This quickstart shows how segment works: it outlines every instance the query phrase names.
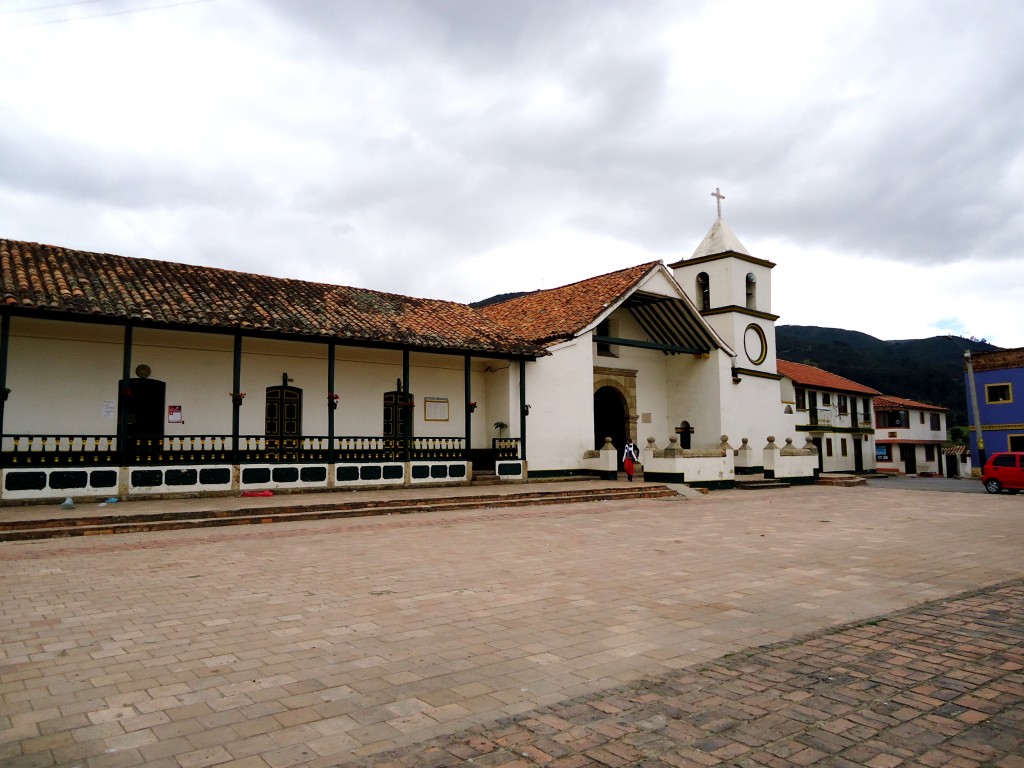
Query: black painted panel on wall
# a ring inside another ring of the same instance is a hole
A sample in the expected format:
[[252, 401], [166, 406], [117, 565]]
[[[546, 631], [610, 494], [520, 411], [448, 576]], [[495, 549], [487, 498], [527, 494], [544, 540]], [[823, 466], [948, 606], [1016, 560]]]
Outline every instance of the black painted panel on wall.
[[43, 472], [13, 472], [9, 471], [5, 476], [5, 489], [9, 491], [34, 490], [43, 490], [46, 486], [46, 474]]
[[382, 475], [381, 466], [362, 466], [360, 469], [360, 478], [363, 480], [379, 480]]
[[359, 476], [358, 467], [346, 465], [347, 466], [338, 466], [336, 469], [336, 481], [353, 481], [358, 480]]
[[168, 469], [165, 473], [165, 483], [170, 486], [192, 486], [197, 484], [198, 480], [198, 472], [194, 469]]
[[117, 472], [112, 470], [98, 470], [90, 472], [90, 485], [95, 489], [116, 487], [118, 478]]
[[327, 471], [326, 467], [302, 467], [300, 471], [300, 479], [304, 482], [325, 482], [327, 478]]
[[297, 467], [277, 467], [272, 470], [272, 475], [274, 482], [285, 483], [295, 483], [299, 478], [299, 471]]
[[131, 483], [132, 487], [151, 487], [163, 485], [163, 473], [159, 470], [133, 470], [131, 473]]
[[245, 468], [242, 473], [242, 482], [248, 484], [257, 484], [270, 482], [271, 476], [270, 468]]
[[448, 467], [445, 465], [431, 465], [430, 470], [430, 476], [435, 479], [446, 478], [448, 475]]
[[212, 485], [216, 484], [220, 485], [230, 483], [231, 479], [231, 471], [226, 468], [206, 468], [199, 471], [199, 480], [202, 485]]
[[517, 476], [521, 474], [521, 465], [518, 463], [499, 463], [497, 466], [497, 474], [500, 476]]
[[453, 478], [461, 478], [466, 476], [466, 465], [450, 465], [448, 469], [449, 476]]
[[400, 465], [385, 465], [383, 468], [383, 479], [400, 479], [404, 477], [404, 467]]
[[430, 476], [430, 468], [426, 465], [413, 465], [411, 473], [413, 479], [423, 479]]
[[87, 471], [54, 471], [49, 474], [49, 485], [51, 489], [77, 489], [87, 487], [88, 477]]

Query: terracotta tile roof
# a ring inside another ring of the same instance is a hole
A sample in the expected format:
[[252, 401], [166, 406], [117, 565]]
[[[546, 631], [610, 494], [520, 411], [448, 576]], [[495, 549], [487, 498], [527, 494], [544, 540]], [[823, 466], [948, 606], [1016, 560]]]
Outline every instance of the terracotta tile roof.
[[875, 410], [895, 410], [911, 408], [922, 410], [935, 411], [948, 411], [945, 407], [928, 404], [893, 396], [876, 396], [873, 400]]
[[595, 320], [607, 307], [621, 298], [638, 284], [640, 280], [661, 263], [654, 261], [556, 288], [538, 291], [481, 308], [479, 312], [485, 316], [500, 323], [511, 331], [540, 344], [550, 344], [571, 338], [580, 330]]
[[777, 372], [791, 379], [795, 384], [827, 390], [863, 394], [880, 395], [877, 390], [816, 367], [804, 364], [796, 363], [779, 359], [777, 363]]
[[55, 312], [180, 327], [235, 329], [412, 347], [507, 354], [543, 355], [547, 352], [466, 305], [447, 301], [422, 299], [356, 288], [272, 277], [201, 266], [78, 251], [54, 246], [0, 239], [0, 287], [4, 306], [26, 312]]

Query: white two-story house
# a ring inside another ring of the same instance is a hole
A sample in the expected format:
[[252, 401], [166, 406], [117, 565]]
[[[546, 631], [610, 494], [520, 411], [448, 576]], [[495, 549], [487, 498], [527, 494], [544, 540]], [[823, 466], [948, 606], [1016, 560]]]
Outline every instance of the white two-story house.
[[877, 433], [875, 442], [877, 471], [913, 475], [935, 475], [940, 477], [943, 473], [942, 446], [946, 439], [946, 408], [887, 395], [874, 397]]
[[879, 394], [877, 390], [813, 366], [779, 359], [777, 363], [777, 371], [782, 377], [782, 402], [785, 416], [792, 421], [792, 431], [808, 435], [817, 447], [819, 454], [819, 467], [821, 472], [862, 472], [875, 470], [874, 422], [871, 398]]

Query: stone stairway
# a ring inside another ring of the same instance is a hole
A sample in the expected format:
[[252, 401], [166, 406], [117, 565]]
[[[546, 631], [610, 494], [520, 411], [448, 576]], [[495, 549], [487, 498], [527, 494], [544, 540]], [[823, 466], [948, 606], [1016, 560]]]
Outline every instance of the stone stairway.
[[105, 514], [64, 516], [56, 509], [53, 517], [0, 521], [0, 542], [21, 541], [65, 537], [141, 532], [153, 532], [221, 526], [293, 522], [339, 518], [544, 505], [601, 501], [679, 497], [676, 492], [663, 485], [643, 484], [589, 488], [581, 484], [580, 489], [532, 490], [488, 494], [361, 499], [358, 492], [324, 503], [303, 503], [300, 495], [281, 497], [281, 504], [270, 506], [247, 506], [240, 504], [233, 508], [218, 508], [198, 497], [191, 509], [178, 511], [125, 513], [112, 511]]
[[472, 475], [471, 486], [491, 486], [501, 484], [503, 481], [499, 479], [493, 470], [474, 470]]

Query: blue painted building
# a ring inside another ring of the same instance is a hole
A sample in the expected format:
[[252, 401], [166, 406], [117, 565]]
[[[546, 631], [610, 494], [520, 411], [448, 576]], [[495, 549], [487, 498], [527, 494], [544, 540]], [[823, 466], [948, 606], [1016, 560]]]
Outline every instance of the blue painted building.
[[[979, 459], [979, 434], [986, 456], [1001, 451], [1024, 451], [1024, 347], [990, 352], [976, 352], [971, 354], [970, 363], [965, 359], [965, 385], [968, 404], [971, 453], [974, 466], [981, 466]], [[974, 390], [978, 415], [976, 419], [971, 383], [971, 368], [973, 368]]]

